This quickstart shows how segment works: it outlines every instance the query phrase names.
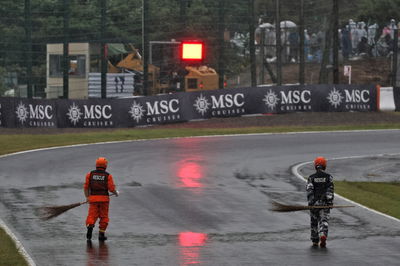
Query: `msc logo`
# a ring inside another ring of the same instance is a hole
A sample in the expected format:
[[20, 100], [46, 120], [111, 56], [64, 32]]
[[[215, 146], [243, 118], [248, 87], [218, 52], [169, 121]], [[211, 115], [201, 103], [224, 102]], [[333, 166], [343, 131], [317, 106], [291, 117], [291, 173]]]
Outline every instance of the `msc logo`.
[[311, 102], [311, 91], [307, 90], [291, 90], [286, 93], [283, 91], [281, 91], [281, 97], [282, 99], [281, 104], [297, 104], [301, 103], [303, 104], [307, 104]]
[[142, 105], [141, 104], [134, 101], [130, 108], [129, 112], [132, 118], [138, 123], [144, 115], [145, 113], [145, 111]]
[[363, 104], [366, 104], [370, 102], [370, 92], [369, 90], [365, 90], [353, 89], [352, 90], [344, 89], [344, 94], [335, 88], [333, 88], [330, 92], [327, 98], [330, 104], [336, 108], [341, 105], [344, 100], [344, 103]]
[[149, 102], [146, 102], [147, 108], [147, 115], [158, 115], [162, 114], [164, 115], [170, 113], [177, 113], [179, 110], [179, 100], [177, 99], [171, 99], [173, 100], [168, 100], [154, 101], [153, 103]]
[[[289, 110], [303, 109], [305, 110], [310, 108], [307, 104], [310, 104], [311, 100], [311, 90], [296, 90], [280, 91], [279, 93], [280, 99], [278, 96], [271, 88], [264, 97], [263, 100], [269, 109], [274, 110], [279, 103], [282, 105], [281, 108], [283, 110]], [[293, 107], [283, 105], [298, 105]]]
[[197, 109], [195, 110], [203, 116], [208, 110], [211, 103], [208, 102], [207, 98], [200, 94], [200, 96], [196, 98], [195, 103], [192, 105]]
[[74, 103], [69, 107], [67, 114], [67, 117], [68, 115], [70, 121], [75, 125], [79, 122], [83, 115], [83, 119], [99, 120], [104, 119], [106, 120], [111, 119], [112, 115], [112, 109], [110, 105], [83, 105], [83, 114], [79, 106]]
[[368, 103], [370, 100], [370, 96], [369, 98], [370, 93], [369, 90], [359, 90], [355, 89], [350, 92], [349, 90], [345, 90], [345, 94], [346, 102], [359, 103]]
[[177, 118], [179, 115], [174, 115], [180, 111], [179, 103], [180, 105], [179, 99], [171, 99], [169, 100], [165, 100], [150, 102], [146, 102], [144, 107], [141, 103], [134, 101], [131, 106], [128, 112], [132, 118], [138, 123], [146, 114], [148, 117], [147, 122], [150, 123], [166, 121], [171, 121]]
[[275, 109], [275, 108], [279, 101], [280, 100], [276, 94], [276, 93], [271, 90], [270, 89], [266, 95], [265, 95], [263, 100], [267, 106], [271, 109]]
[[211, 100], [207, 98], [201, 94], [196, 99], [193, 105], [198, 113], [204, 116], [207, 111], [211, 108], [213, 110], [211, 115], [226, 115], [240, 113], [245, 111], [240, 107], [243, 107], [245, 103], [244, 98], [244, 93], [237, 93], [235, 94], [224, 94], [217, 96], [211, 94]]
[[68, 116], [70, 121], [75, 125], [78, 123], [81, 118], [82, 114], [80, 109], [74, 102], [73, 105], [70, 106], [68, 110], [67, 116]]
[[238, 93], [236, 94], [229, 94], [221, 95], [217, 98], [218, 97], [213, 95], [211, 96], [212, 102], [212, 109], [219, 109], [237, 107], [242, 107], [244, 104], [244, 94], [242, 93]]
[[27, 108], [21, 101], [20, 104], [16, 107], [16, 111], [17, 117], [22, 124], [24, 124], [29, 117], [29, 119], [46, 120], [51, 120], [53, 117], [53, 107], [50, 105], [38, 105], [28, 104]]
[[103, 119], [109, 119], [113, 116], [112, 115], [111, 111], [112, 109], [110, 105], [89, 105], [91, 106], [84, 105], [84, 118], [87, 119], [98, 119], [96, 120]]

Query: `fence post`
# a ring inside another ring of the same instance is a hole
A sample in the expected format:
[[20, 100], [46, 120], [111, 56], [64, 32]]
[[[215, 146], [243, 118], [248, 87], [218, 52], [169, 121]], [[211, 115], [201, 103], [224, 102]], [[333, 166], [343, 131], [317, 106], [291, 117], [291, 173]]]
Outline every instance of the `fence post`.
[[64, 36], [63, 49], [63, 98], [69, 99], [69, 63], [70, 65], [69, 58], [69, 25], [70, 13], [69, 0], [64, 0], [63, 3], [64, 12], [63, 31]]
[[143, 10], [142, 17], [142, 46], [143, 56], [142, 54], [143, 60], [143, 93], [145, 96], [148, 95], [148, 74], [149, 72], [148, 69], [149, 53], [148, 46], [149, 48], [148, 29], [148, 23], [149, 5], [148, 0], [142, 0], [142, 5]]
[[338, 0], [334, 0], [333, 3], [333, 17], [334, 15], [333, 22], [333, 84], [339, 84], [339, 35], [338, 31], [339, 27], [339, 5]]
[[277, 85], [282, 85], [282, 56], [281, 37], [280, 17], [280, 0], [275, 0], [275, 19], [276, 27], [275, 25], [276, 35], [276, 43], [277, 71]]
[[107, 97], [107, 90], [106, 92], [107, 84], [107, 71], [108, 67], [107, 63], [106, 46], [105, 36], [106, 34], [106, 12], [107, 0], [101, 0], [101, 15], [100, 32], [101, 38], [100, 36], [101, 48], [101, 98], [104, 98], [103, 99]]
[[299, 48], [300, 61], [299, 66], [299, 83], [304, 86], [305, 80], [305, 54], [304, 45], [305, 39], [304, 28], [304, 0], [301, 0], [300, 3], [299, 26], [299, 39], [300, 43]]
[[31, 99], [33, 95], [32, 90], [32, 32], [31, 11], [31, 0], [25, 0], [25, 24], [26, 46], [26, 56], [27, 60], [26, 65], [26, 71], [27, 93], [27, 97]]
[[257, 86], [256, 68], [255, 49], [255, 40], [254, 36], [255, 32], [254, 19], [254, 0], [249, 0], [248, 20], [250, 36], [249, 41], [250, 56], [251, 86], [253, 87]]
[[225, 23], [225, 0], [220, 0], [219, 2], [218, 17], [218, 40], [219, 50], [218, 63], [219, 85], [219, 89], [225, 88], [224, 87], [225, 65], [224, 61], [225, 57], [224, 55], [225, 53], [225, 43], [224, 39]]
[[393, 64], [392, 71], [392, 86], [394, 89], [397, 85], [398, 75], [397, 77], [398, 67], [398, 43], [399, 39], [398, 32], [399, 29], [396, 28], [394, 31], [394, 38], [393, 57], [393, 61], [392, 66]]

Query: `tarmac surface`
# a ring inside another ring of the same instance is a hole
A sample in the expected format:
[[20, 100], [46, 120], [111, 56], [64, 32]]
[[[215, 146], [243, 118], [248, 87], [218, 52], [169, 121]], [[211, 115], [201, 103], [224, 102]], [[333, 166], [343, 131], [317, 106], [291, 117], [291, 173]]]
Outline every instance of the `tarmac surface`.
[[[328, 170], [337, 179], [398, 181], [399, 158], [400, 144], [400, 130], [379, 131], [337, 132], [288, 134], [274, 134], [154, 140], [79, 146], [31, 152], [0, 158], [0, 217], [15, 233], [37, 265], [284, 265], [399, 265], [400, 222], [369, 211], [360, 207], [332, 210], [327, 249], [311, 248], [308, 212], [278, 213], [269, 210], [272, 199], [287, 204], [306, 204], [305, 182], [291, 174], [291, 167], [299, 163], [312, 160], [317, 156], [324, 156], [329, 159], [353, 156], [368, 156], [372, 157], [328, 161]], [[85, 200], [82, 188], [86, 172], [92, 169], [97, 156], [106, 156], [109, 161], [108, 171], [112, 173], [121, 195], [112, 199], [110, 206], [110, 223], [107, 232], [109, 240], [102, 244], [97, 239], [97, 226], [91, 245], [85, 241], [87, 205], [75, 208], [49, 221], [43, 221], [38, 218], [37, 207], [69, 204]], [[307, 177], [313, 170], [307, 164], [300, 172]], [[349, 204], [344, 200], [336, 199], [334, 204]]]

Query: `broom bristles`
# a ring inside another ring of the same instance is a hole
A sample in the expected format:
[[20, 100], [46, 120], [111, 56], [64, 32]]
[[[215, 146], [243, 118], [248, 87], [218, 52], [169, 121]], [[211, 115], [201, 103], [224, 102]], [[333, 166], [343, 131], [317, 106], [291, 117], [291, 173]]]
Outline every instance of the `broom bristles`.
[[78, 202], [80, 203], [75, 203], [67, 205], [55, 206], [49, 206], [43, 207], [39, 209], [39, 214], [42, 220], [48, 220], [58, 216], [63, 213], [71, 209], [79, 206], [87, 202]]
[[340, 208], [355, 207], [352, 205], [341, 205], [321, 206], [313, 206], [293, 205], [288, 205], [282, 204], [278, 202], [274, 201], [272, 201], [273, 208], [269, 209], [276, 212], [291, 212], [305, 210], [317, 209], [336, 208]]

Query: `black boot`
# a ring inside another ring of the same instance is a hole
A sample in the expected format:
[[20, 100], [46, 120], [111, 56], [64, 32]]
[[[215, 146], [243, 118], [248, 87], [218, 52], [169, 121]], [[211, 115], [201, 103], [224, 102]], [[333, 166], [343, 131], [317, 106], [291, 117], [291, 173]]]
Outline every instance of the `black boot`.
[[87, 232], [86, 236], [88, 241], [90, 241], [92, 237], [93, 227], [94, 226], [88, 226], [87, 228]]
[[103, 241], [107, 240], [107, 237], [105, 236], [105, 232], [99, 232], [99, 241]]

